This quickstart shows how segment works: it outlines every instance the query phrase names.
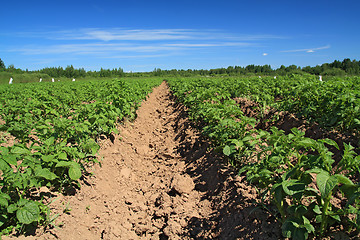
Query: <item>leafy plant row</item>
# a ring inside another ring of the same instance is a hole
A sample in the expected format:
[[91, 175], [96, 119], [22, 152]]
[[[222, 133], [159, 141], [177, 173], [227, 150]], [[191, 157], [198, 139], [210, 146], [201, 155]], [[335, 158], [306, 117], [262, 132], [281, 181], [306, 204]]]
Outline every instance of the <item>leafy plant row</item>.
[[79, 180], [86, 171], [84, 166], [88, 163], [97, 162], [96, 154], [99, 149], [98, 138], [103, 135], [108, 137], [113, 133], [117, 133], [116, 124], [126, 118], [134, 119], [137, 108], [141, 100], [145, 98], [152, 88], [160, 83], [160, 79], [134, 80], [115, 80], [109, 81], [96, 81], [78, 82], [5, 85], [0, 87], [0, 131], [15, 137], [15, 145], [10, 145], [4, 137], [0, 140], [0, 234], [6, 234], [15, 230], [19, 232], [30, 225], [44, 224], [49, 220], [48, 208], [41, 200], [35, 201], [31, 193], [44, 186], [62, 191], [66, 187], [79, 184]]
[[[259, 189], [264, 203], [271, 202], [277, 210], [273, 214], [281, 224], [283, 236], [295, 239], [306, 239], [312, 237], [321, 238], [328, 234], [331, 227], [341, 229], [351, 235], [357, 234], [360, 229], [360, 186], [359, 181], [356, 177], [359, 173], [360, 156], [356, 155], [352, 146], [345, 143], [341, 160], [336, 163], [331, 152], [327, 147], [332, 146], [339, 149], [337, 143], [329, 139], [316, 140], [305, 137], [304, 133], [295, 128], [287, 136], [283, 131], [273, 127], [270, 132], [253, 128], [259, 119], [247, 117], [232, 98], [242, 94], [234, 92], [242, 85], [246, 86], [241, 91], [246, 92], [250, 98], [256, 98], [261, 96], [261, 91], [264, 91], [263, 101], [273, 89], [264, 84], [259, 91], [257, 83], [250, 85], [249, 78], [243, 81], [239, 79], [202, 78], [194, 79], [169, 79], [169, 84], [177, 99], [188, 107], [190, 118], [201, 126], [203, 132], [219, 150], [221, 150], [238, 169], [240, 174], [245, 174], [248, 181]], [[266, 103], [274, 104], [268, 98]]]
[[239, 77], [223, 78], [222, 81], [213, 81], [211, 79], [204, 80], [224, 90], [229, 93], [231, 98], [242, 97], [247, 97], [256, 102], [261, 106], [260, 110], [264, 110], [268, 105], [280, 111], [286, 111], [297, 114], [299, 117], [319, 123], [322, 127], [330, 129], [336, 129], [342, 132], [346, 131], [355, 134], [359, 137], [360, 121], [360, 77], [333, 78], [326, 81], [321, 81], [315, 76], [310, 75], [306, 76], [292, 75], [290, 76], [278, 76], [277, 78], [271, 77], [253, 77], [243, 78]]

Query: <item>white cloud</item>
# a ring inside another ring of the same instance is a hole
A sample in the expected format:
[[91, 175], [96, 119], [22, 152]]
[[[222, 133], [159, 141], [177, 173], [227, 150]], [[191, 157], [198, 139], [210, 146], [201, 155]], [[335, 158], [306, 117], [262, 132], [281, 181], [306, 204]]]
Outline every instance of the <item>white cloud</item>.
[[83, 29], [53, 32], [49, 34], [49, 38], [60, 40], [90, 40], [113, 41], [149, 41], [172, 40], [180, 40], [198, 38], [202, 35], [204, 35], [204, 32], [199, 32], [195, 30], [189, 29], [124, 29], [114, 28], [110, 29], [88, 28]]
[[332, 46], [328, 45], [325, 45], [327, 46], [324, 46], [316, 48], [300, 49], [290, 50], [280, 51], [283, 52], [303, 52], [312, 53], [319, 50], [329, 49]]
[[259, 41], [271, 39], [286, 39], [289, 37], [276, 35], [262, 34], [255, 34], [253, 35], [242, 35], [232, 36], [228, 36], [229, 39], [232, 39], [242, 41]]
[[238, 35], [217, 30], [211, 29], [126, 29], [117, 28], [85, 28], [81, 29], [72, 29], [60, 31], [45, 32], [23, 32], [18, 34], [17, 37], [26, 38], [37, 38], [41, 44], [26, 45], [18, 46], [8, 46], [6, 51], [17, 52], [26, 55], [51, 55], [54, 57], [88, 55], [100, 58], [115, 58], [152, 57], [188, 54], [200, 49], [206, 50], [220, 48], [227, 48], [234, 50], [257, 46], [262, 41], [266, 41], [267, 39], [282, 38], [281, 36], [269, 35]]
[[172, 52], [182, 50], [189, 50], [195, 48], [209, 48], [220, 47], [243, 46], [249, 45], [245, 43], [183, 43], [185, 44], [177, 43], [172, 44], [150, 43], [146, 44], [132, 43], [89, 43], [87, 44], [66, 44], [43, 46], [37, 46], [31, 45], [23, 47], [18, 47], [10, 49], [9, 51], [14, 52], [19, 52], [28, 55], [55, 54], [106, 54], [125, 53], [134, 52], [139, 53]]
[[120, 44], [100, 43], [94, 43], [89, 44], [64, 44], [60, 45], [40, 46], [30, 46], [22, 48], [11, 49], [10, 51], [15, 52], [21, 52], [28, 55], [51, 54], [67, 54], [71, 53], [78, 54], [101, 54], [117, 52], [148, 52], [167, 51], [174, 50], [178, 47], [173, 46], [169, 46], [158, 44], [151, 45], [131, 44], [126, 44], [118, 43]]
[[112, 28], [83, 28], [79, 29], [73, 29], [57, 31], [31, 32], [20, 32], [15, 34], [21, 37], [44, 38], [52, 40], [82, 40], [105, 41], [169, 41], [181, 40], [179, 41], [188, 40], [216, 40], [221, 39], [225, 41], [238, 42], [248, 42], [261, 41], [271, 39], [283, 39], [287, 37], [277, 35], [255, 34], [235, 34], [213, 29], [134, 29]]
[[130, 59], [147, 58], [162, 58], [172, 56], [175, 54], [140, 54], [138, 55], [121, 55], [105, 56], [102, 58], [113, 59]]
[[264, 53], [261, 55], [266, 56], [268, 55], [268, 53]]
[[239, 46], [248, 46], [252, 45], [252, 43], [240, 42], [219, 42], [217, 43], [179, 43], [165, 44], [165, 46], [182, 47], [190, 48], [195, 47], [220, 47]]

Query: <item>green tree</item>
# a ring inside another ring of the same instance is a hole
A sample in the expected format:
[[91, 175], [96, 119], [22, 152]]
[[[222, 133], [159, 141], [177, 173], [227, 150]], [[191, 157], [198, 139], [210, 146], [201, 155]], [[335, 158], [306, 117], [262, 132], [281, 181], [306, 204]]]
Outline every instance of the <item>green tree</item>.
[[321, 75], [328, 76], [343, 76], [347, 73], [345, 71], [339, 68], [330, 68], [332, 69], [327, 69], [322, 72]]
[[111, 73], [110, 69], [105, 69], [101, 68], [100, 71], [100, 77], [111, 77]]
[[0, 71], [4, 71], [6, 68], [5, 64], [4, 63], [0, 57]]
[[74, 75], [76, 75], [75, 72], [73, 65], [69, 65], [71, 66], [67, 66], [64, 71], [64, 74], [67, 78], [78, 77]]

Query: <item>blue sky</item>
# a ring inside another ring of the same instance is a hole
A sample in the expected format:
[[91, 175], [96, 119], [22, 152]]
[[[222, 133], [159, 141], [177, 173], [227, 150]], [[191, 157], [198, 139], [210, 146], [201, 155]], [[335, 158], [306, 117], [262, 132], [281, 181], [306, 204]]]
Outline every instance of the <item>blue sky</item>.
[[107, 0], [95, 1], [90, 0], [86, 1], [2, 1], [0, 11], [0, 58], [8, 65], [13, 64], [17, 68], [35, 70], [43, 68], [72, 65], [77, 68], [84, 68], [88, 70], [98, 70], [102, 68], [122, 68], [126, 71], [151, 71], [155, 68], [168, 69], [206, 69], [231, 66], [245, 66], [251, 64], [260, 65], [269, 64], [274, 68], [284, 65], [312, 66], [346, 58], [360, 60], [360, 36], [359, 17], [360, 1], [356, 0], [330, 1], [317, 0], [307, 1], [278, 1], [260, 0], [246, 1], [224, 0], [220, 1], [186, 0], [178, 1], [172, 0], [162, 1], [136, 0], [114, 1]]

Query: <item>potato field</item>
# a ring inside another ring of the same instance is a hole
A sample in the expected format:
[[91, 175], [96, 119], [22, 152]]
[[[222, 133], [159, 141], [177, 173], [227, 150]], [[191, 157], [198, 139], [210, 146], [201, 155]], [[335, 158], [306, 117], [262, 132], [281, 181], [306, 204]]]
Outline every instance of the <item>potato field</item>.
[[[26, 236], [38, 239], [116, 239], [337, 239], [358, 239], [360, 227], [360, 77], [332, 78], [324, 81], [315, 76], [287, 75], [289, 76], [223, 77], [176, 77], [130, 78], [107, 80], [52, 82], [0, 85], [0, 233], [5, 239]], [[71, 235], [77, 225], [77, 235]]]

